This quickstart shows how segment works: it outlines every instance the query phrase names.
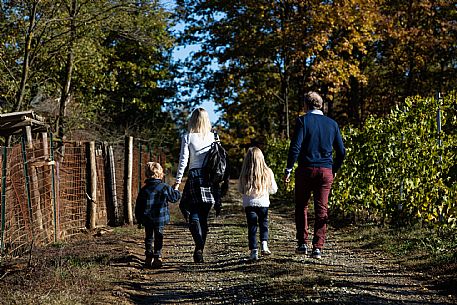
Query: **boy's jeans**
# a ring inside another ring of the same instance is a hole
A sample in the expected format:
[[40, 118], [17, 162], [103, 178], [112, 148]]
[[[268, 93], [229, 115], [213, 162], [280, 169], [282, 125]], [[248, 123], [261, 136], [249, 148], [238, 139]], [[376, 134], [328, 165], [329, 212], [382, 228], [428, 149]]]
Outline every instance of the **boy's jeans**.
[[256, 237], [257, 233], [257, 228], [259, 225], [260, 237], [260, 241], [268, 241], [268, 207], [246, 207], [245, 210], [248, 227], [248, 236], [249, 248], [250, 250], [258, 248], [257, 243]]
[[152, 257], [157, 258], [161, 257], [161, 255], [163, 244], [163, 232], [164, 228], [163, 226], [157, 227], [149, 225], [145, 225], [145, 249], [146, 249], [145, 253], [146, 257]]

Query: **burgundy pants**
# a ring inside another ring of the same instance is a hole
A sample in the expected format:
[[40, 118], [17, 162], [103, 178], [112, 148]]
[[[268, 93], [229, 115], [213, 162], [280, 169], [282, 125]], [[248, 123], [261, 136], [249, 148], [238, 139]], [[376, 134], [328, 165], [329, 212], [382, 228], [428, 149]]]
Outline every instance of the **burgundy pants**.
[[312, 242], [313, 248], [317, 248], [322, 249], [325, 241], [328, 218], [328, 199], [333, 179], [332, 168], [312, 167], [298, 167], [295, 172], [295, 210], [296, 236], [298, 244], [307, 244], [309, 232], [308, 227], [308, 204], [312, 193], [314, 198], [314, 209], [315, 215], [314, 230], [314, 234]]

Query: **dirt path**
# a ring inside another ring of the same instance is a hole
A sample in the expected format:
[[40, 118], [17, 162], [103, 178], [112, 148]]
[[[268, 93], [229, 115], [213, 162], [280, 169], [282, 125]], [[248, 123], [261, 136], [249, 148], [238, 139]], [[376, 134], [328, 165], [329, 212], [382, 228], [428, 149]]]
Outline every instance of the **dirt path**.
[[[270, 209], [270, 248], [274, 254], [253, 263], [247, 260], [248, 255], [245, 218], [241, 206], [239, 197], [235, 192], [226, 197], [222, 219], [212, 219], [208, 238], [204, 264], [195, 264], [192, 260], [193, 244], [186, 225], [179, 219], [165, 228], [164, 265], [161, 270], [142, 269], [143, 251], [143, 231], [135, 228], [108, 233], [89, 241], [84, 241], [46, 255], [55, 257], [52, 264], [42, 262], [42, 265], [52, 265], [54, 283], [50, 280], [45, 280], [34, 293], [26, 293], [22, 300], [19, 291], [13, 299], [14, 287], [23, 287], [22, 294], [28, 289], [29, 282], [7, 277], [0, 284], [2, 288], [9, 291], [8, 299], [3, 299], [3, 304], [173, 304], [387, 304], [457, 304], [456, 298], [434, 290], [423, 281], [421, 275], [407, 271], [394, 261], [377, 252], [362, 250], [348, 250], [349, 246], [338, 231], [330, 230], [322, 261], [294, 253], [295, 246], [292, 207], [286, 211], [274, 206]], [[41, 272], [30, 275], [32, 282], [38, 280]], [[43, 278], [49, 277], [49, 270]], [[38, 260], [35, 269], [40, 265]]]
[[[456, 299], [432, 290], [420, 281], [420, 275], [405, 271], [400, 265], [376, 252], [346, 250], [347, 246], [344, 241], [339, 240], [338, 232], [330, 232], [324, 255], [322, 260], [314, 260], [302, 255], [295, 255], [294, 228], [291, 211], [286, 215], [272, 207], [270, 214], [270, 245], [273, 255], [252, 263], [247, 260], [248, 256], [245, 219], [241, 209], [239, 195], [232, 193], [226, 200], [222, 219], [212, 221], [204, 264], [193, 264], [192, 259], [192, 244], [190, 234], [184, 224], [169, 225], [166, 230], [165, 253], [165, 264], [161, 270], [142, 270], [139, 261], [129, 262], [128, 266], [119, 264], [120, 272], [126, 275], [115, 284], [113, 302], [131, 304], [176, 303], [180, 304], [201, 303], [245, 304], [264, 303], [292, 304], [297, 303], [354, 304], [456, 304]], [[131, 250], [134, 258], [142, 258], [142, 240], [138, 238]]]

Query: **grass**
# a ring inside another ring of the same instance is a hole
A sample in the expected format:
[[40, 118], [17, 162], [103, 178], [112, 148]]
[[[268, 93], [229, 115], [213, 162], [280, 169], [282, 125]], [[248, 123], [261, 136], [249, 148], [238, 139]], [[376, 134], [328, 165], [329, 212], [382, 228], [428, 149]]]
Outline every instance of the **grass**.
[[457, 236], [455, 229], [441, 230], [437, 230], [433, 228], [424, 228], [419, 226], [405, 227], [385, 227], [374, 224], [354, 227], [348, 227], [342, 230], [343, 234], [342, 239], [348, 242], [351, 247], [369, 250], [379, 250], [394, 258], [408, 269], [424, 273], [430, 278], [433, 285], [452, 294], [457, 295]]
[[347, 228], [343, 230], [346, 240], [352, 242], [358, 247], [366, 249], [381, 250], [393, 256], [400, 257], [404, 257], [419, 256], [427, 254], [427, 264], [457, 263], [457, 237], [455, 230], [441, 231], [439, 232], [431, 228], [412, 227], [406, 228], [384, 227], [373, 224], [368, 225]]

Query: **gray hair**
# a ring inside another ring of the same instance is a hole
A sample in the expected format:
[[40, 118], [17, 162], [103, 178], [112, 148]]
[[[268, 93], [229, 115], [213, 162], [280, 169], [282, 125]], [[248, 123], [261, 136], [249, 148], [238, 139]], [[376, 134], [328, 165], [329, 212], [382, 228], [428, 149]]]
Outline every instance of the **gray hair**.
[[312, 109], [322, 109], [323, 105], [323, 100], [321, 96], [317, 93], [313, 91], [309, 91], [311, 92], [306, 93], [304, 98], [306, 105]]

